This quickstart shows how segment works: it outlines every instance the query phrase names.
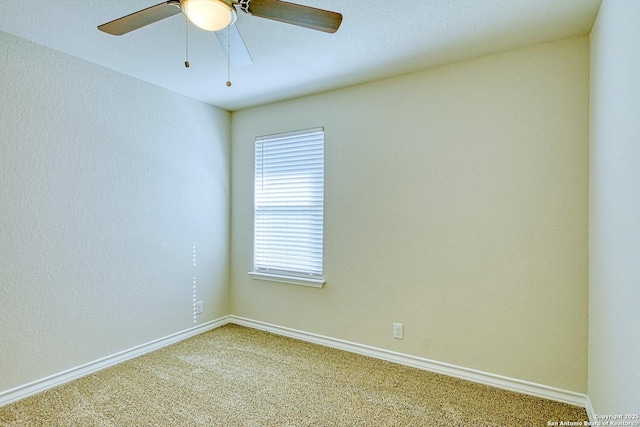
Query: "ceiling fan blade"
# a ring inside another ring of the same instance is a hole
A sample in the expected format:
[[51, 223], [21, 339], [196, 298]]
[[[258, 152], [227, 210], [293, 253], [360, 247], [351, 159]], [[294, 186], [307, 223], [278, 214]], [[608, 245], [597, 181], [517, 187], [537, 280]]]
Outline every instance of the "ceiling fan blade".
[[116, 35], [121, 35], [182, 12], [179, 6], [179, 1], [175, 0], [169, 0], [164, 3], [158, 4], [98, 26], [98, 29], [109, 34]]
[[252, 59], [237, 27], [234, 23], [226, 28], [215, 32], [219, 42], [234, 68], [238, 68], [247, 66], [253, 64]]
[[338, 13], [297, 4], [285, 2], [280, 0], [250, 0], [248, 10], [252, 15], [304, 27], [329, 33], [335, 33], [338, 29], [342, 21], [342, 15]]

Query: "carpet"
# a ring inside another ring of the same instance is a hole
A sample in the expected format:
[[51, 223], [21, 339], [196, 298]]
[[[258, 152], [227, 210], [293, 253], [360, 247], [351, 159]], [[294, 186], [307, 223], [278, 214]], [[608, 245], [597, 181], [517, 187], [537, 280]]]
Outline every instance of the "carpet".
[[588, 419], [583, 408], [503, 390], [454, 378], [235, 325], [227, 325], [0, 408], [0, 426], [319, 426], [547, 426], [549, 421], [580, 422]]

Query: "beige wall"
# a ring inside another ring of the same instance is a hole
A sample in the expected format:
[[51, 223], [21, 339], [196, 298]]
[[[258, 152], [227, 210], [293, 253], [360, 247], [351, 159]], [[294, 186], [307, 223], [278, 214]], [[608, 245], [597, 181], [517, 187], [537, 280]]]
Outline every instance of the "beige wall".
[[640, 3], [636, 0], [604, 0], [591, 35], [591, 138], [590, 161], [590, 235], [589, 376], [589, 395], [596, 413], [611, 414], [640, 413], [640, 120], [640, 54], [638, 48], [640, 37]]
[[[229, 212], [229, 113], [55, 51], [0, 33], [0, 260], [0, 392], [73, 368], [228, 314]], [[197, 276], [197, 297], [204, 301], [205, 313], [193, 321], [193, 276]], [[192, 243], [196, 242], [196, 267], [192, 266]]]
[[[583, 393], [587, 391], [587, 257], [589, 46], [584, 36], [491, 56], [346, 89], [235, 112], [232, 117], [232, 200], [231, 311], [244, 317]], [[253, 146], [255, 136], [324, 125], [326, 150], [325, 218], [325, 288], [317, 289], [252, 280], [246, 273], [252, 269]], [[405, 340], [391, 339], [392, 322], [405, 323]]]
[[[232, 314], [579, 392], [586, 392], [587, 302], [588, 40], [580, 37], [473, 60], [360, 86], [233, 113], [230, 133], [228, 113], [0, 32], [0, 201], [0, 392], [57, 373], [193, 326], [192, 281], [195, 271], [198, 298], [205, 301], [205, 312], [195, 324]], [[317, 289], [256, 281], [247, 276], [252, 261], [253, 143], [255, 136], [318, 126], [326, 126], [325, 288]], [[405, 340], [391, 339], [391, 322], [405, 323]], [[229, 223], [231, 219], [231, 301], [229, 305]], [[197, 267], [192, 266], [192, 242], [197, 244]], [[234, 213], [229, 218], [229, 188]]]

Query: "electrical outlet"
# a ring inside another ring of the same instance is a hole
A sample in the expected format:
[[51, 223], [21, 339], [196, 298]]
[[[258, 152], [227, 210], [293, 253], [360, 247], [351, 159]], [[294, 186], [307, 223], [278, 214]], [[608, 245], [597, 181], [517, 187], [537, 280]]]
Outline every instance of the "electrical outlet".
[[201, 301], [197, 301], [195, 305], [195, 313], [196, 315], [204, 313], [203, 312], [203, 302]]
[[393, 338], [399, 339], [403, 339], [403, 324], [399, 323], [393, 323]]

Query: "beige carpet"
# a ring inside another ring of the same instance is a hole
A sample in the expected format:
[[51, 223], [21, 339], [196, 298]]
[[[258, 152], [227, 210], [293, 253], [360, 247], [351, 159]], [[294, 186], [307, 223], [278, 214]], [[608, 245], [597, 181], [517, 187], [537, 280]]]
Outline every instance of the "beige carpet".
[[585, 409], [505, 391], [453, 378], [233, 325], [228, 325], [1, 408], [0, 426], [546, 426], [548, 421], [587, 421]]

